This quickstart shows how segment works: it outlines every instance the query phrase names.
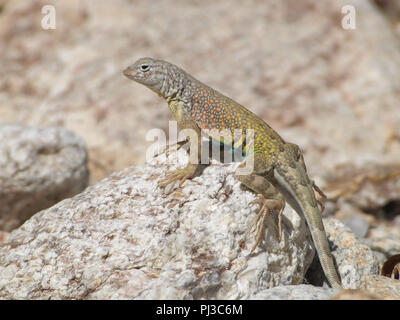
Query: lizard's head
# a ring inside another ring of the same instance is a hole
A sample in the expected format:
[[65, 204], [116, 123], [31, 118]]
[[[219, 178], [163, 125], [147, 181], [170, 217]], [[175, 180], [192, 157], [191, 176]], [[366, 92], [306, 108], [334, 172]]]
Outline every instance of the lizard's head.
[[138, 59], [134, 64], [127, 67], [123, 72], [124, 75], [130, 79], [142, 84], [146, 86], [160, 95], [165, 98], [171, 97], [173, 95], [180, 89], [179, 86], [183, 84], [180, 80], [185, 75], [183, 71], [174, 65], [165, 61], [148, 57]]
[[162, 71], [162, 67], [159, 61], [149, 57], [145, 57], [138, 60], [133, 64], [127, 67], [123, 72], [124, 75], [130, 79], [138, 82], [147, 86], [152, 86], [156, 85], [164, 80], [164, 77]]

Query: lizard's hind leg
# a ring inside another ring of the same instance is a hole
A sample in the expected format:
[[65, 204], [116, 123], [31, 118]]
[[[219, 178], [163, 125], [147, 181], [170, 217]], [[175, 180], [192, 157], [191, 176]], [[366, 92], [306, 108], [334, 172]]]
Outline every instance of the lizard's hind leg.
[[282, 215], [285, 205], [285, 200], [279, 191], [262, 175], [267, 170], [264, 170], [265, 164], [254, 159], [255, 170], [249, 174], [240, 174], [239, 170], [244, 168], [246, 165], [246, 161], [253, 161], [253, 159], [245, 159], [237, 169], [235, 173], [235, 177], [246, 186], [258, 194], [258, 199], [251, 202], [251, 204], [260, 204], [260, 209], [256, 218], [253, 231], [257, 230], [255, 243], [251, 250], [252, 253], [261, 241], [264, 233], [265, 226], [265, 222], [270, 211], [279, 210], [278, 220], [279, 236], [279, 241], [281, 241], [282, 235]]
[[279, 210], [278, 219], [278, 237], [280, 242], [282, 238], [282, 214], [285, 207], [285, 201], [279, 197], [281, 195], [277, 194], [277, 199], [265, 198], [262, 194], [258, 194], [259, 198], [249, 203], [252, 204], [259, 204], [260, 208], [252, 231], [254, 232], [257, 231], [256, 236], [256, 240], [251, 250], [252, 253], [261, 241], [264, 233], [265, 227], [265, 222], [268, 216], [269, 212], [275, 210]]

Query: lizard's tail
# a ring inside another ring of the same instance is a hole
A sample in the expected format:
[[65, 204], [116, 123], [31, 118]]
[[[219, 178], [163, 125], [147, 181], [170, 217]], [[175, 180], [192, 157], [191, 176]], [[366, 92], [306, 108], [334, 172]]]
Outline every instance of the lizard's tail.
[[303, 213], [309, 226], [317, 253], [319, 257], [320, 262], [326, 276], [332, 287], [337, 289], [341, 289], [341, 283], [333, 261], [333, 259], [323, 224], [320, 210], [318, 206], [314, 207], [307, 205], [304, 206], [300, 204]]
[[[329, 282], [333, 288], [341, 289], [341, 283], [335, 267], [324, 227], [322, 220], [322, 216], [315, 197], [314, 192], [310, 183], [303, 185], [299, 184], [294, 188], [289, 181], [291, 179], [285, 179], [285, 177], [276, 173], [276, 177], [278, 181], [280, 191], [285, 197], [287, 201], [297, 212], [299, 214], [304, 216], [306, 220], [311, 233], [314, 244], [323, 270]], [[298, 177], [300, 179], [306, 176]], [[296, 174], [294, 171], [292, 174]]]

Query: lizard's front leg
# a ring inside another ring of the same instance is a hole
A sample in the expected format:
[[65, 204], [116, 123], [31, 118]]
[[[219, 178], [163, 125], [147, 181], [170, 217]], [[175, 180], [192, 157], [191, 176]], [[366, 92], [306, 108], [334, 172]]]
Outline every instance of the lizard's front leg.
[[178, 122], [179, 127], [183, 129], [182, 132], [187, 137], [185, 141], [189, 141], [190, 144], [189, 149], [189, 160], [187, 166], [184, 168], [173, 170], [167, 172], [166, 177], [160, 180], [158, 184], [160, 187], [164, 188], [170, 184], [174, 183], [178, 181], [180, 187], [188, 179], [193, 177], [200, 163], [201, 155], [201, 132], [197, 124], [184, 114], [178, 111], [175, 115]]
[[[282, 233], [282, 215], [285, 205], [285, 200], [278, 190], [264, 177], [268, 170], [269, 169], [265, 166], [266, 162], [261, 156], [256, 155], [255, 157], [248, 158], [240, 164], [235, 173], [235, 177], [241, 182], [253, 191], [257, 193], [260, 198], [251, 202], [252, 203], [256, 203], [260, 205], [260, 209], [257, 215], [253, 230], [256, 231], [256, 240], [251, 250], [252, 253], [261, 241], [265, 227], [265, 222], [270, 211], [277, 210], [279, 211], [278, 217], [279, 239], [281, 241]], [[245, 175], [239, 173], [243, 168], [248, 165], [249, 161], [254, 161], [254, 168], [253, 172]]]
[[184, 168], [168, 171], [165, 178], [161, 179], [158, 183], [158, 186], [164, 188], [170, 184], [174, 183], [178, 181], [179, 182], [179, 186], [182, 186], [185, 181], [193, 176], [198, 166], [198, 164], [193, 164], [189, 162], [185, 168]]

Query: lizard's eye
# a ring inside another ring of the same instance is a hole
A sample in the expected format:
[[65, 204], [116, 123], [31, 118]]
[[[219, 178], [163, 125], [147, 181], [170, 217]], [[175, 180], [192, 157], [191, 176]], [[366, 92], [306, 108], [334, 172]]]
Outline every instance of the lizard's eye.
[[140, 66], [140, 70], [143, 72], [147, 72], [150, 68], [151, 67], [147, 64], [143, 64]]

